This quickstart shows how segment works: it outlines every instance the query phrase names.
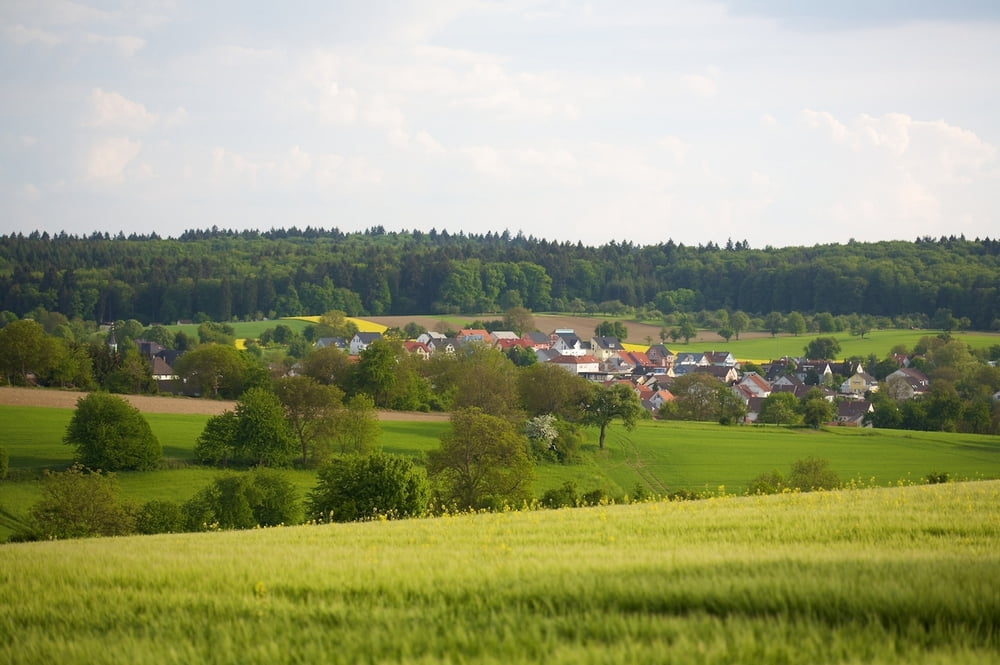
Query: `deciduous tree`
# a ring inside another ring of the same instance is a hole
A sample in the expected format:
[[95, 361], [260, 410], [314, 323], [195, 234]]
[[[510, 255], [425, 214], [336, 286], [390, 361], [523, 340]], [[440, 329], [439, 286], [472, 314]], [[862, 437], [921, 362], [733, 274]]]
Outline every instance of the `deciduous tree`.
[[594, 384], [584, 406], [583, 411], [582, 423], [589, 426], [595, 426], [599, 428], [599, 448], [604, 449], [607, 428], [613, 421], [620, 420], [625, 429], [632, 430], [642, 414], [642, 407], [637, 395], [631, 388], [625, 385], [617, 383], [607, 387]]
[[343, 408], [343, 392], [335, 386], [324, 385], [307, 376], [294, 376], [278, 379], [274, 384], [274, 391], [283, 405], [288, 422], [298, 439], [302, 454], [301, 461], [303, 465], [324, 463], [329, 457], [329, 445], [323, 445], [332, 438], [339, 413]]
[[792, 392], [773, 392], [763, 400], [757, 420], [762, 423], [783, 424], [791, 424], [797, 422], [799, 418], [797, 407], [798, 401]]
[[261, 466], [285, 466], [295, 457], [298, 446], [293, 432], [286, 419], [284, 409], [278, 397], [271, 391], [261, 388], [252, 388], [243, 394], [236, 407], [236, 417], [237, 421], [234, 446], [236, 458], [247, 464]]
[[487, 414], [477, 407], [457, 411], [452, 414], [450, 428], [442, 435], [440, 448], [429, 451], [428, 471], [437, 484], [440, 496], [445, 503], [463, 508], [500, 507], [503, 503], [516, 504], [531, 497], [531, 484], [534, 475], [526, 438], [508, 420]]
[[160, 444], [146, 420], [138, 410], [122, 398], [105, 393], [92, 393], [77, 400], [77, 406], [65, 433], [64, 442], [76, 448], [77, 460], [86, 467], [108, 471], [127, 470], [147, 470], [155, 467], [161, 456]]

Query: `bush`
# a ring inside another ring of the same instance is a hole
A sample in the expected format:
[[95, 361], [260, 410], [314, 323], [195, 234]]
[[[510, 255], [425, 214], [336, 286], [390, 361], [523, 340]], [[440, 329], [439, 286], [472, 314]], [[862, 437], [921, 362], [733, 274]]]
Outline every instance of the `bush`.
[[113, 474], [104, 474], [100, 471], [90, 471], [79, 465], [75, 465], [63, 473], [45, 473], [42, 499], [31, 508], [30, 515], [37, 533], [41, 538], [74, 538], [98, 536], [126, 535], [132, 532], [134, 527], [134, 518], [120, 500], [118, 483]]
[[161, 456], [161, 448], [148, 423], [139, 411], [122, 398], [105, 393], [92, 393], [78, 400], [76, 409], [68, 426], [64, 439], [65, 443], [76, 447], [78, 461], [86, 467], [108, 471], [127, 470], [147, 470], [155, 467]]
[[9, 456], [7, 452], [6, 448], [0, 447], [0, 481], [6, 478], [8, 474], [9, 466]]
[[950, 480], [950, 474], [947, 472], [941, 472], [933, 471], [924, 476], [924, 480], [926, 484], [939, 484], [948, 483]]
[[259, 526], [275, 526], [281, 524], [295, 524], [301, 522], [302, 512], [294, 485], [277, 471], [261, 468], [244, 473], [219, 476], [208, 486], [201, 490], [183, 506], [185, 528], [191, 532], [212, 529], [247, 529]]
[[788, 486], [804, 491], [829, 490], [838, 488], [841, 484], [838, 475], [829, 468], [829, 460], [811, 457], [799, 460], [793, 463], [788, 481]]
[[175, 533], [184, 531], [185, 521], [184, 513], [180, 505], [172, 501], [166, 500], [152, 500], [142, 505], [135, 516], [135, 532], [142, 534]]
[[407, 458], [383, 453], [375, 453], [367, 457], [357, 456], [336, 459], [319, 471], [319, 482], [307, 497], [307, 513], [311, 519], [337, 521], [356, 521], [381, 516], [392, 518], [416, 517], [427, 513], [430, 497], [429, 484], [425, 473]]
[[604, 489], [598, 488], [585, 493], [581, 496], [580, 501], [581, 505], [594, 506], [609, 503], [610, 497]]
[[540, 501], [541, 505], [547, 508], [574, 507], [578, 504], [579, 500], [576, 485], [573, 481], [566, 481], [561, 488], [547, 490], [543, 495]]
[[747, 490], [748, 494], [772, 494], [779, 493], [788, 486], [786, 481], [782, 473], [777, 469], [760, 474], [754, 478], [749, 482]]

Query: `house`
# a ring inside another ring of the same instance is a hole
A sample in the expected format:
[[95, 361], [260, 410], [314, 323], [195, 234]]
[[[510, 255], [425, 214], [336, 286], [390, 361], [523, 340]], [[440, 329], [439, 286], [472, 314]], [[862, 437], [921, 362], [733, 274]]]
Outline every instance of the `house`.
[[523, 334], [522, 339], [529, 343], [531, 348], [534, 350], [545, 349], [549, 348], [551, 344], [551, 340], [549, 336], [539, 331], [534, 331]]
[[861, 427], [866, 426], [865, 420], [868, 415], [874, 411], [872, 403], [866, 400], [842, 400], [838, 402], [837, 407], [836, 421], [838, 425], [853, 427]]
[[372, 343], [382, 338], [382, 334], [377, 332], [357, 332], [351, 339], [349, 345], [349, 353], [354, 356], [358, 355], [367, 348]]
[[697, 367], [707, 367], [712, 365], [711, 358], [707, 357], [705, 353], [698, 353], [684, 352], [677, 354], [673, 361], [673, 366], [675, 374], [679, 376], [688, 373]]
[[834, 372], [830, 362], [823, 360], [802, 360], [797, 363], [795, 375], [800, 381], [814, 385], [821, 384], [830, 384], [833, 382]]
[[859, 365], [853, 375], [842, 383], [840, 387], [840, 392], [844, 394], [855, 395], [863, 395], [865, 392], [878, 390], [878, 382]]
[[578, 356], [586, 355], [587, 351], [582, 340], [571, 331], [557, 331], [549, 338], [552, 340], [550, 347], [563, 355]]
[[420, 342], [412, 341], [404, 341], [402, 344], [403, 348], [409, 353], [416, 355], [425, 360], [429, 359], [431, 352], [427, 345]]
[[492, 340], [489, 332], [484, 329], [463, 329], [458, 332], [455, 339], [460, 342], [477, 342], [491, 344]]
[[700, 366], [693, 369], [694, 372], [708, 374], [718, 379], [722, 382], [728, 384], [734, 383], [739, 379], [739, 375], [735, 367], [731, 367], [711, 365], [712, 366]]
[[346, 351], [349, 346], [348, 341], [342, 337], [322, 337], [317, 339], [314, 344], [315, 348], [319, 348], [334, 347]]
[[646, 352], [646, 356], [659, 367], [665, 367], [673, 362], [675, 358], [675, 354], [662, 344], [655, 345], [651, 345]]
[[736, 358], [730, 352], [722, 351], [724, 352], [711, 351], [703, 353], [702, 362], [707, 365], [726, 367], [735, 367], [737, 364]]
[[503, 352], [505, 352], [513, 348], [520, 348], [530, 350], [534, 350], [529, 342], [521, 338], [516, 337], [512, 339], [502, 338], [496, 341], [495, 348]]
[[929, 389], [930, 379], [922, 372], [914, 368], [902, 368], [886, 376], [886, 389], [891, 397], [896, 400], [906, 400], [925, 394]]
[[618, 353], [624, 350], [620, 341], [616, 337], [606, 336], [594, 336], [591, 341], [591, 346], [593, 351], [593, 355], [600, 361], [604, 362], [618, 355]]
[[667, 389], [660, 389], [655, 391], [649, 399], [650, 402], [655, 410], [658, 410], [662, 404], [674, 400], [675, 396]]
[[771, 394], [771, 385], [755, 372], [747, 372], [738, 383], [737, 385], [746, 390], [750, 396], [765, 398]]
[[446, 335], [440, 332], [428, 331], [418, 336], [415, 341], [428, 345], [433, 340], [442, 340], [447, 339]]
[[518, 335], [511, 331], [494, 331], [488, 334], [491, 335], [487, 341], [496, 346], [502, 341], [512, 341], [520, 339]]
[[595, 357], [586, 355], [572, 355], [561, 354], [548, 361], [567, 370], [578, 375], [595, 375], [599, 373], [600, 369], [600, 364]]
[[425, 343], [431, 353], [454, 353], [456, 350], [456, 343], [451, 339], [443, 336], [439, 338], [435, 337]]

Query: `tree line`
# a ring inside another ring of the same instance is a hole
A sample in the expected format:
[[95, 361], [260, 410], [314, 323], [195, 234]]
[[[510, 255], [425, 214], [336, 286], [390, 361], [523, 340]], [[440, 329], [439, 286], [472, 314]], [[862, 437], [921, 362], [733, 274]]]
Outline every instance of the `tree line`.
[[753, 249], [745, 241], [691, 246], [669, 240], [649, 246], [615, 241], [599, 246], [499, 233], [473, 235], [415, 231], [389, 232], [377, 227], [357, 234], [322, 229], [255, 231], [189, 231], [175, 239], [156, 236], [13, 234], [0, 237], [0, 308], [21, 317], [37, 309], [60, 313], [70, 319], [105, 321], [136, 319], [144, 324], [182, 320], [240, 320], [342, 311], [350, 315], [394, 315], [502, 311], [519, 305], [535, 311], [607, 312], [619, 306], [641, 311], [655, 319], [659, 315], [722, 309], [760, 315], [797, 311], [929, 319], [946, 313], [978, 330], [1000, 327], [1000, 240], [947, 237], [896, 241]]

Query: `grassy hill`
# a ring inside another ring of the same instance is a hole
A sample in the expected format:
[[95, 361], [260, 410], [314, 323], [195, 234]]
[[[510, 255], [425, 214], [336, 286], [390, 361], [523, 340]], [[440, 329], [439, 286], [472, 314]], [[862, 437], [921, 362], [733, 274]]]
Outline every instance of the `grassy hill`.
[[[632, 433], [612, 424], [606, 450], [597, 450], [596, 431], [588, 431], [581, 462], [573, 465], [540, 464], [536, 466], [535, 496], [571, 480], [581, 492], [601, 489], [611, 496], [632, 495], [637, 486], [657, 495], [682, 490], [718, 493], [720, 485], [729, 493], [740, 493], [754, 475], [777, 468], [786, 473], [793, 461], [812, 456], [827, 459], [842, 479], [870, 486], [917, 482], [930, 472], [945, 472], [958, 479], [1000, 478], [1000, 438], [978, 435], [842, 428], [817, 431], [768, 427], [726, 427], [705, 423], [643, 421]], [[0, 508], [21, 516], [40, 498], [39, 468], [61, 469], [71, 464], [73, 451], [61, 441], [73, 410], [66, 409], [0, 405], [0, 425], [10, 457], [11, 479], [0, 483]], [[117, 474], [124, 496], [139, 503], [153, 499], [171, 499], [182, 503], [211, 481], [217, 471], [192, 464], [194, 445], [208, 415], [150, 413], [145, 415], [163, 447], [166, 465], [163, 470]], [[382, 421], [381, 447], [387, 452], [422, 458], [426, 451], [436, 448], [448, 422]], [[315, 485], [315, 472], [287, 470], [288, 475], [304, 494]], [[0, 541], [11, 533], [0, 524]]]
[[336, 663], [784, 663], [994, 663], [1000, 646], [1000, 524], [996, 513], [1000, 482], [988, 482], [509, 513], [457, 515], [421, 520], [308, 526], [247, 531], [0, 545], [0, 661], [10, 663], [234, 663], [313, 662]]

